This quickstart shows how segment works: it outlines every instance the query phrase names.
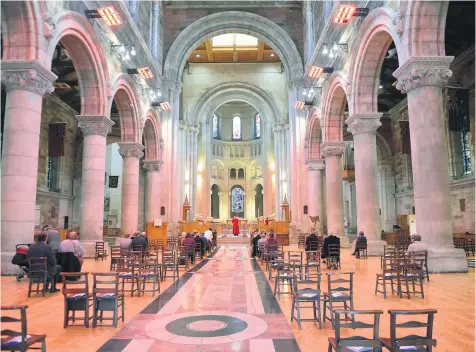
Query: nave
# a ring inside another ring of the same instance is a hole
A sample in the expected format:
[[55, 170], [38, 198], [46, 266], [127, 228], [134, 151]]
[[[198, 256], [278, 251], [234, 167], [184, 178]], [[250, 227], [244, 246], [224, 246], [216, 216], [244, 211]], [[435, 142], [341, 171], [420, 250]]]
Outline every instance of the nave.
[[[321, 331], [314, 322], [302, 322], [302, 330], [298, 329], [296, 321], [290, 323], [291, 296], [283, 294], [277, 301], [272, 293], [273, 281], [269, 287], [264, 265], [250, 257], [249, 247], [245, 245], [221, 246], [187, 272], [180, 270], [180, 279], [175, 283], [170, 279], [161, 282], [161, 295], [153, 297], [149, 292], [139, 297], [126, 295], [125, 323], [119, 322], [118, 329], [107, 327], [87, 328], [80, 326], [63, 328], [63, 296], [59, 294], [27, 298], [28, 281], [16, 282], [13, 277], [2, 276], [2, 305], [15, 305], [27, 302], [29, 306], [28, 310], [29, 334], [47, 334], [47, 351], [169, 351], [173, 352], [184, 351], [274, 351], [281, 352], [304, 351], [323, 351], [327, 349], [328, 337], [333, 337], [335, 333], [327, 320]], [[433, 351], [472, 351], [474, 338], [474, 319], [475, 269], [470, 268], [468, 273], [450, 274], [431, 274], [431, 281], [424, 284], [425, 298], [414, 296], [410, 299], [390, 295], [385, 300], [381, 294], [374, 295], [376, 273], [381, 273], [379, 257], [358, 260], [351, 257], [349, 249], [342, 249], [341, 272], [355, 272], [354, 303], [356, 309], [383, 309], [380, 326], [380, 336], [389, 336], [389, 309], [437, 309], [434, 326], [434, 336], [439, 344]], [[109, 260], [101, 261], [86, 259], [82, 271], [97, 272], [109, 271]], [[327, 286], [326, 273], [334, 271], [321, 264], [323, 276], [321, 287], [324, 291]], [[284, 251], [299, 250], [294, 246], [287, 246]], [[185, 317], [189, 320], [181, 325], [179, 320]], [[177, 327], [170, 326], [178, 320]], [[304, 318], [311, 316], [303, 314]]]

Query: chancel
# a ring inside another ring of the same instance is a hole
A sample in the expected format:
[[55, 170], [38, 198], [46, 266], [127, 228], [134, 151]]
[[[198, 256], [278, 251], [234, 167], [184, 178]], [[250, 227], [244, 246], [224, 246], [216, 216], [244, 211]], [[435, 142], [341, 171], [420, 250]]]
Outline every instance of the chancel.
[[323, 1], [193, 1], [189, 0], [59, 1], [1, 1], [1, 225], [2, 351], [25, 351], [30, 348], [52, 351], [347, 351], [473, 351], [475, 346], [475, 113], [475, 1], [419, 1], [415, 0], [355, 2]]

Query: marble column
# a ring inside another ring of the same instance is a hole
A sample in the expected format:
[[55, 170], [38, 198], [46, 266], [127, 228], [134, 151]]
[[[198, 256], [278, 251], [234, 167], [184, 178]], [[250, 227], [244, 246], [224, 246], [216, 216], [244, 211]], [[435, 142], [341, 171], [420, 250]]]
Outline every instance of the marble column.
[[122, 188], [121, 213], [121, 228], [123, 233], [133, 233], [138, 230], [139, 194], [139, 160], [144, 156], [143, 151], [144, 147], [138, 143], [119, 143], [119, 154], [123, 157]]
[[58, 78], [51, 72], [35, 62], [14, 62], [2, 61], [1, 81], [6, 88], [7, 94], [5, 109], [5, 117], [1, 182], [1, 204], [2, 208], [1, 217], [1, 265], [1, 275], [18, 273], [18, 267], [11, 264], [11, 259], [15, 253], [15, 245], [21, 243], [32, 243], [34, 235], [39, 142], [43, 95], [54, 91], [52, 83]]
[[381, 125], [380, 118], [382, 113], [368, 114], [357, 114], [350, 117], [346, 120], [348, 127], [348, 132], [352, 133], [354, 144], [355, 182], [356, 192], [357, 222], [357, 232], [363, 231], [367, 238], [368, 248], [368, 255], [373, 255], [378, 256], [382, 255], [386, 242], [380, 239], [380, 225], [379, 204], [378, 181], [377, 147], [376, 140], [376, 131]]
[[328, 233], [332, 232], [341, 238], [341, 246], [349, 246], [348, 237], [344, 237], [343, 204], [342, 179], [341, 159], [345, 150], [345, 146], [344, 142], [333, 142], [331, 141], [322, 143], [321, 148], [321, 152], [325, 160], [326, 180], [326, 194], [327, 216], [327, 225]]
[[114, 122], [105, 116], [95, 116], [77, 115], [78, 126], [81, 130], [83, 134], [83, 150], [81, 186], [81, 205], [80, 232], [81, 242], [85, 250], [85, 257], [94, 257], [95, 253], [95, 242], [103, 240], [104, 212], [104, 184], [106, 160], [106, 140], [107, 136], [111, 131]]
[[160, 218], [160, 210], [161, 184], [160, 170], [161, 168], [162, 162], [158, 160], [145, 160], [143, 163], [143, 167], [146, 171], [146, 192], [145, 196], [146, 214], [146, 222], [151, 222], [155, 220]]
[[275, 170], [275, 208], [274, 210], [277, 220], [281, 220], [281, 196], [282, 192], [281, 181], [281, 148], [279, 142], [279, 134], [280, 126], [276, 124], [273, 128], [274, 136], [273, 134], [274, 142], [274, 148]]
[[442, 89], [446, 84], [452, 73], [449, 66], [454, 57], [411, 57], [392, 74], [398, 79], [397, 88], [407, 95], [411, 140], [414, 198], [416, 213], [416, 224], [417, 234], [421, 236], [423, 241], [429, 244], [428, 262], [429, 270], [433, 272], [467, 272], [467, 262], [464, 250], [454, 248], [452, 242], [452, 217], [450, 205], [449, 177], [448, 172], [448, 157], [445, 145], [444, 116]]
[[308, 202], [309, 206], [308, 212], [309, 216], [317, 216], [320, 218], [316, 224], [316, 230], [319, 234], [323, 234], [323, 201], [322, 178], [322, 171], [325, 166], [324, 159], [312, 159], [307, 161], [308, 176], [309, 184]]

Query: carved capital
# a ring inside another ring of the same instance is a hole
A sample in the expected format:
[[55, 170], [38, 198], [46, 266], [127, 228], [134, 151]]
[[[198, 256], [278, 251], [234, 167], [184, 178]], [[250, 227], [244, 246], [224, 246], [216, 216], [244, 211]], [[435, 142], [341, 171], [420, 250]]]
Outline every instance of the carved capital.
[[378, 113], [374, 114], [356, 114], [350, 117], [345, 121], [348, 126], [347, 131], [355, 135], [363, 133], [368, 133], [375, 134], [378, 128], [382, 125], [380, 119], [383, 113]]
[[46, 93], [52, 93], [54, 90], [53, 83], [58, 77], [52, 72], [36, 62], [32, 61], [2, 61], [1, 80], [5, 86], [7, 91], [14, 90], [16, 89], [30, 91], [42, 95]]
[[344, 153], [345, 149], [345, 143], [343, 142], [338, 142], [328, 141], [330, 142], [325, 142], [321, 144], [321, 151], [322, 155], [324, 158], [328, 156], [340, 156]]
[[119, 154], [123, 157], [135, 157], [140, 159], [144, 156], [143, 149], [144, 151], [144, 146], [143, 146], [139, 143], [118, 143], [119, 147]]
[[396, 88], [400, 90], [403, 93], [407, 93], [413, 89], [426, 86], [430, 86], [445, 87], [448, 81], [452, 77], [452, 72], [449, 68], [450, 63], [453, 61], [453, 57], [447, 56], [438, 56], [434, 57], [411, 57], [392, 74], [398, 81]]
[[143, 169], [145, 169], [147, 171], [160, 171], [163, 162], [159, 160], [145, 160], [143, 163]]
[[312, 171], [317, 170], [323, 170], [325, 167], [325, 160], [323, 159], [311, 159], [307, 161], [306, 164], [307, 169]]
[[104, 116], [95, 116], [79, 115], [74, 116], [78, 122], [78, 126], [81, 130], [84, 135], [98, 135], [106, 137], [111, 131], [114, 122], [108, 118]]

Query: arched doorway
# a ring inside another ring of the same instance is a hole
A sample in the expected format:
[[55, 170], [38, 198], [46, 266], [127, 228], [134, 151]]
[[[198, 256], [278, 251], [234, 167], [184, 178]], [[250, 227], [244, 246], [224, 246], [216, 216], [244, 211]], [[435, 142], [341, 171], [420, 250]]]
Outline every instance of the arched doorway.
[[258, 184], [255, 189], [255, 217], [257, 218], [261, 216], [263, 216], [263, 186], [260, 184]]
[[232, 217], [236, 216], [243, 219], [245, 212], [244, 191], [243, 187], [239, 185], [236, 185], [231, 188], [230, 197], [230, 217]]
[[219, 209], [220, 205], [219, 196], [219, 189], [218, 185], [214, 184], [211, 188], [211, 217], [215, 219], [219, 219], [220, 215]]

